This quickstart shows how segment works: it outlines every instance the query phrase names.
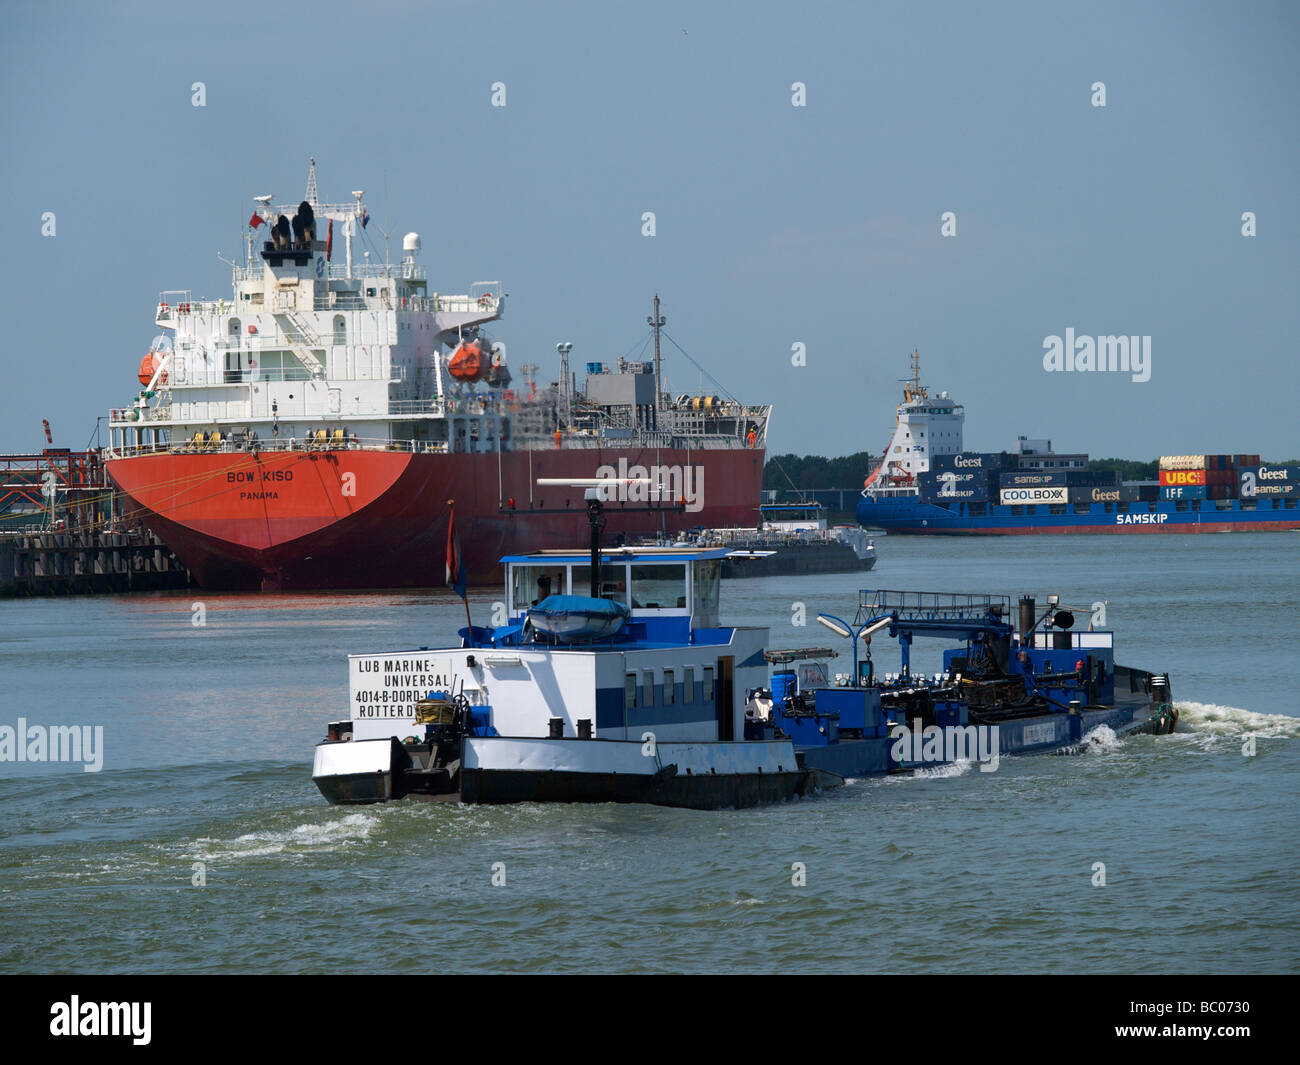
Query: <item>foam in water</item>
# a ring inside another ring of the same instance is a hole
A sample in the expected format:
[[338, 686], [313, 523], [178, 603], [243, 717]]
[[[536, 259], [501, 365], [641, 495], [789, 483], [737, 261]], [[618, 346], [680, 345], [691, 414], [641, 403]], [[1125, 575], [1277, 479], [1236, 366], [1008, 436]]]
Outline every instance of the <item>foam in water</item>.
[[1110, 726], [1103, 724], [1091, 730], [1082, 737], [1078, 749], [1082, 753], [1099, 752], [1103, 753], [1120, 749], [1122, 745], [1121, 740]]
[[1240, 708], [1194, 702], [1176, 702], [1175, 706], [1179, 712], [1177, 731], [1208, 733], [1214, 736], [1235, 736], [1250, 733], [1265, 737], [1300, 738], [1300, 717], [1282, 714], [1263, 714]]
[[367, 838], [373, 828], [381, 823], [378, 818], [365, 814], [353, 813], [338, 819], [317, 823], [304, 824], [283, 831], [261, 831], [245, 834], [230, 841], [220, 841], [203, 837], [195, 842], [204, 853], [199, 856], [204, 860], [247, 858], [287, 852], [328, 852]]
[[953, 762], [915, 770], [910, 774], [892, 774], [884, 778], [887, 783], [901, 782], [907, 780], [930, 779], [945, 779], [963, 776], [969, 772], [975, 763], [969, 760], [960, 760]]

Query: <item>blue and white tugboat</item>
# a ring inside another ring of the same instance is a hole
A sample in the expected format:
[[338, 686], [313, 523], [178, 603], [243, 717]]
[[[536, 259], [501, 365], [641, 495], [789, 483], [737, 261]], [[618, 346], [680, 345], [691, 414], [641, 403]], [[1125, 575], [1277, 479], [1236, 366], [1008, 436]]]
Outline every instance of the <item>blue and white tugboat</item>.
[[411, 797], [481, 803], [540, 801], [641, 802], [692, 808], [742, 807], [806, 794], [818, 786], [842, 783], [838, 777], [800, 764], [790, 737], [746, 728], [746, 691], [766, 684], [768, 629], [719, 625], [720, 570], [726, 549], [601, 548], [602, 488], [588, 487], [591, 551], [543, 551], [506, 557], [505, 624], [490, 628], [466, 626], [460, 647], [350, 656], [351, 715], [329, 725], [328, 738], [316, 748], [313, 779], [331, 803], [366, 803]]

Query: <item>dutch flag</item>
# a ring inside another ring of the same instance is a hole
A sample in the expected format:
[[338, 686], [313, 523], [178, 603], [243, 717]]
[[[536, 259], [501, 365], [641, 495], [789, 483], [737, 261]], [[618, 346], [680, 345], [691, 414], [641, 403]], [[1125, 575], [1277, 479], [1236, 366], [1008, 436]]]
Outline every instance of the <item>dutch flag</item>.
[[466, 600], [467, 586], [467, 573], [454, 524], [454, 504], [450, 512], [447, 543], [446, 568], [446, 584], [454, 590], [459, 597]]

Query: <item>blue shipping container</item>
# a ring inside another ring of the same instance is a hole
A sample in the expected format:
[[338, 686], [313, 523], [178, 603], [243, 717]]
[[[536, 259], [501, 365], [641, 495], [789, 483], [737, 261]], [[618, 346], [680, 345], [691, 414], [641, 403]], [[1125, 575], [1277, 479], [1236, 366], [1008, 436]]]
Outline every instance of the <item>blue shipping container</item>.
[[1067, 486], [1066, 471], [1036, 471], [1030, 472], [1020, 471], [1001, 473], [999, 484], [1003, 488], [1059, 486]]
[[1162, 486], [1160, 490], [1161, 494], [1160, 498], [1164, 500], [1201, 500], [1207, 498], [1207, 485], [1181, 485], [1179, 486]]
[[963, 453], [953, 455], [933, 455], [930, 460], [932, 471], [944, 471], [999, 470], [1002, 464], [1002, 455], [998, 453]]

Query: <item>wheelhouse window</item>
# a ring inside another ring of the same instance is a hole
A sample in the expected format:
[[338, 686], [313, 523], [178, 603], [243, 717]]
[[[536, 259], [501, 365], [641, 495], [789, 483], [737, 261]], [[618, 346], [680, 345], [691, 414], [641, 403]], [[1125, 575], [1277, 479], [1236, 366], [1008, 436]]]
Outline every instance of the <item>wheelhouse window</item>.
[[[621, 563], [601, 563], [601, 584], [599, 592], [600, 596], [628, 605], [626, 565]], [[570, 594], [581, 596], [590, 596], [590, 565], [573, 565], [571, 569], [571, 577]]]
[[669, 610], [685, 609], [687, 604], [686, 597], [687, 588], [685, 563], [678, 564], [630, 565], [630, 590], [633, 608]]
[[517, 565], [512, 567], [511, 587], [513, 607], [516, 613], [521, 613], [530, 607], [536, 605], [552, 594], [563, 594], [565, 589], [565, 573], [564, 566], [550, 565]]
[[694, 562], [693, 611], [696, 625], [709, 626], [716, 624], [719, 612], [720, 563], [716, 560]]

